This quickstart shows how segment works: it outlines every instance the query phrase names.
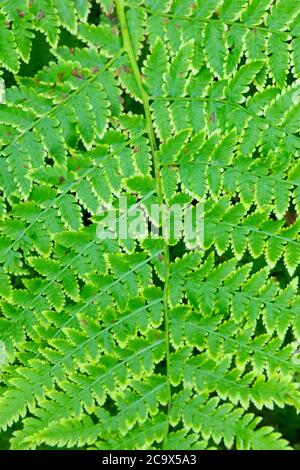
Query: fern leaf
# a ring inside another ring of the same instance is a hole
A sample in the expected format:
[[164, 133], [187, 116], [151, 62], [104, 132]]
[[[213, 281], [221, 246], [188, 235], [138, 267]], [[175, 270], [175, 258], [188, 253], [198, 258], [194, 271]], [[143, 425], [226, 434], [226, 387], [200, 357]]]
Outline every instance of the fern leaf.
[[0, 443], [4, 436], [11, 450], [59, 449], [148, 450], [290, 450], [289, 433], [281, 418], [300, 411], [299, 372], [300, 307], [298, 280], [300, 257], [299, 219], [300, 175], [299, 36], [299, 2], [283, 0], [205, 0], [130, 0], [4, 1], [0, 7], [0, 365]]

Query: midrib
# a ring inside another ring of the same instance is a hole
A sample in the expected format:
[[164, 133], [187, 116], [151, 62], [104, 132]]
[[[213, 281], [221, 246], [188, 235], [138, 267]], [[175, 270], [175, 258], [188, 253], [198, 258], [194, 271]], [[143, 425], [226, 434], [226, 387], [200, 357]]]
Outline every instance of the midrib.
[[[157, 148], [151, 113], [149, 102], [150, 100], [148, 95], [143, 86], [141, 74], [135, 55], [128, 30], [123, 0], [115, 0], [116, 8], [121, 28], [124, 48], [128, 56], [133, 72], [136, 81], [141, 95], [146, 123], [146, 127], [150, 145], [155, 177], [158, 201], [161, 208], [165, 205], [162, 188], [162, 184], [160, 174], [159, 162], [157, 158]], [[168, 379], [170, 371], [170, 353], [169, 330], [169, 318], [168, 299], [170, 268], [170, 260], [169, 245], [166, 239], [163, 242], [163, 250], [165, 269], [163, 298], [164, 304], [164, 317], [165, 337], [166, 359], [166, 375], [168, 383], [169, 398], [168, 405], [168, 413], [167, 415], [168, 423], [165, 441], [168, 436], [169, 430], [169, 416], [172, 398], [170, 381]]]

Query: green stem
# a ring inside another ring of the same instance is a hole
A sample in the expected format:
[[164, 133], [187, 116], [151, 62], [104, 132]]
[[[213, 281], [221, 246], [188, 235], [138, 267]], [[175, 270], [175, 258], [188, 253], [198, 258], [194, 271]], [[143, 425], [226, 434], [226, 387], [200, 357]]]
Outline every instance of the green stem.
[[[146, 127], [151, 149], [152, 158], [156, 183], [157, 195], [160, 207], [165, 205], [163, 194], [159, 162], [157, 156], [157, 148], [150, 107], [150, 99], [146, 91], [143, 86], [141, 74], [132, 45], [128, 29], [123, 0], [115, 0], [116, 8], [121, 28], [124, 46], [124, 48], [129, 58], [133, 73], [139, 89], [143, 105], [146, 123]], [[169, 330], [169, 320], [168, 297], [169, 288], [170, 266], [170, 256], [168, 243], [165, 239], [163, 242], [163, 250], [165, 267], [164, 280], [164, 290], [163, 294], [164, 308], [165, 339], [166, 357], [166, 371], [167, 377], [169, 377], [170, 367], [170, 353]], [[170, 382], [168, 381], [169, 396], [168, 407], [168, 425], [165, 439], [167, 438], [169, 431], [169, 414], [171, 406], [171, 398], [172, 398]]]

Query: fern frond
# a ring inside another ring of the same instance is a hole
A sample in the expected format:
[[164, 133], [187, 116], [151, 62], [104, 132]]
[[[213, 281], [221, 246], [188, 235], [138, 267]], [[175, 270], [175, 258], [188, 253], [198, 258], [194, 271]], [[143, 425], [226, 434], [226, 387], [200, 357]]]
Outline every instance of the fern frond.
[[[300, 411], [299, 374], [300, 306], [298, 284], [300, 257], [299, 220], [300, 197], [299, 134], [300, 123], [299, 76], [300, 3], [293, 0], [212, 0], [208, 1], [130, 0], [4, 1], [0, 5], [0, 72], [7, 87], [0, 108], [0, 248], [0, 430], [9, 432], [11, 449], [69, 448], [82, 449], [191, 449], [285, 450], [292, 448], [285, 435], [265, 423], [265, 409], [286, 408]], [[152, 210], [175, 207], [195, 213], [200, 206], [204, 235], [199, 244], [189, 238], [181, 222], [181, 239], [174, 237], [175, 217], [166, 236], [163, 215]], [[23, 62], [31, 64], [37, 31], [45, 37], [52, 58], [27, 77]], [[114, 233], [105, 214], [113, 211], [117, 229], [138, 210], [144, 215], [131, 231]]]

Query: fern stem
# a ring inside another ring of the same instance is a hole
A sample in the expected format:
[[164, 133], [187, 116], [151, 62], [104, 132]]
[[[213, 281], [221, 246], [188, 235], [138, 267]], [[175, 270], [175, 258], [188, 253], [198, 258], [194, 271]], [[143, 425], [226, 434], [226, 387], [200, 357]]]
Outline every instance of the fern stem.
[[[158, 199], [160, 207], [163, 207], [165, 203], [163, 195], [159, 164], [157, 157], [157, 148], [150, 107], [150, 98], [143, 86], [141, 74], [132, 45], [128, 29], [123, 0], [115, 0], [116, 8], [121, 27], [124, 48], [128, 56], [133, 72], [136, 81], [141, 95], [144, 111], [146, 123], [146, 127], [151, 149]], [[164, 239], [163, 244], [163, 251], [165, 267], [164, 268], [164, 290], [163, 294], [164, 310], [165, 339], [166, 357], [166, 375], [169, 376], [170, 364], [169, 319], [168, 298], [170, 270], [170, 255], [168, 242]], [[168, 417], [170, 412], [172, 396], [170, 384], [168, 380], [168, 391], [169, 395], [168, 410]], [[169, 431], [169, 420], [165, 439], [167, 438]]]

